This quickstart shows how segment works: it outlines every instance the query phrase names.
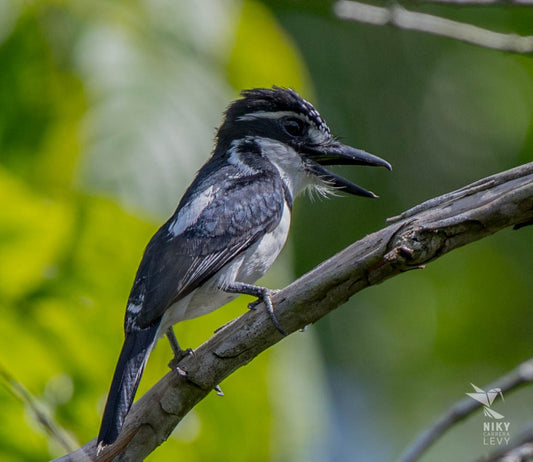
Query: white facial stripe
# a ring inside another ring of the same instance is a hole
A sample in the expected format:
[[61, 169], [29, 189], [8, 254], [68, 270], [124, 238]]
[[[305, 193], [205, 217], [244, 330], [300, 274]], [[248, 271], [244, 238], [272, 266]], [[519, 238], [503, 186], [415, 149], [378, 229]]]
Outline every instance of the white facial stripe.
[[297, 118], [305, 122], [312, 127], [316, 127], [315, 123], [310, 120], [307, 116], [291, 111], [277, 111], [273, 112], [261, 111], [256, 112], [252, 113], [241, 116], [238, 120], [241, 121], [252, 120], [260, 118], [273, 119], [280, 119], [284, 117], [288, 117]]
[[214, 186], [210, 186], [199, 194], [190, 202], [185, 205], [179, 212], [176, 218], [171, 223], [169, 227], [169, 231], [172, 235], [177, 236], [183, 233], [185, 230], [196, 222], [203, 211], [211, 202], [214, 198]]
[[[313, 121], [308, 117], [300, 113], [292, 111], [276, 111], [272, 112], [266, 111], [258, 111], [252, 113], [246, 114], [238, 118], [239, 121], [243, 121], [252, 120], [260, 118], [275, 119], [279, 119], [283, 117], [291, 117], [298, 118], [304, 121], [312, 127], [317, 127], [316, 121]], [[316, 109], [314, 112], [315, 116], [319, 122], [318, 127], [319, 130], [329, 134], [330, 131], [326, 124], [321, 118]]]
[[[311, 122], [309, 118], [301, 114], [290, 111], [279, 111], [273, 112], [260, 111], [248, 114], [240, 117], [238, 120], [253, 120], [259, 118], [276, 119], [288, 116], [298, 118], [311, 126], [308, 131], [308, 135], [314, 143], [319, 144], [330, 137], [328, 129], [323, 129], [317, 128], [315, 124]], [[234, 149], [234, 143], [232, 143], [232, 149]]]
[[[239, 150], [239, 145], [243, 140], [236, 140], [231, 143], [229, 151], [230, 155], [228, 158], [228, 162], [236, 167], [241, 172], [245, 175], [252, 175], [257, 173], [257, 171], [245, 163], [241, 158], [241, 154]], [[251, 138], [247, 137], [243, 139], [248, 143]]]
[[310, 123], [309, 119], [301, 114], [296, 113], [292, 111], [276, 111], [272, 112], [266, 111], [259, 111], [251, 113], [239, 117], [238, 120], [241, 121], [251, 120], [259, 118], [278, 119], [285, 117], [294, 117], [299, 118], [306, 121]]
[[312, 143], [319, 145], [327, 140], [331, 138], [331, 136], [323, 131], [314, 127], [312, 125], [308, 132], [308, 136], [312, 141]]
[[307, 185], [310, 179], [307, 173], [301, 157], [293, 148], [277, 140], [260, 137], [256, 137], [255, 140], [261, 148], [263, 152], [263, 157], [270, 161], [277, 169], [283, 181], [295, 198]]

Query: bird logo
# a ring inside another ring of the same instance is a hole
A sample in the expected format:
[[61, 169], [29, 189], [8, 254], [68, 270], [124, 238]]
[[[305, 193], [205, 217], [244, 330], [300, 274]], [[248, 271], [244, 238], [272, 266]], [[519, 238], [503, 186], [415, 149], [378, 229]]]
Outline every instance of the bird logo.
[[503, 415], [491, 409], [492, 404], [499, 394], [504, 401], [503, 394], [501, 388], [494, 388], [490, 389], [486, 392], [482, 389], [471, 383], [472, 386], [476, 392], [474, 393], [465, 393], [469, 396], [483, 405], [484, 409], [484, 416], [490, 418], [499, 420], [504, 418]]

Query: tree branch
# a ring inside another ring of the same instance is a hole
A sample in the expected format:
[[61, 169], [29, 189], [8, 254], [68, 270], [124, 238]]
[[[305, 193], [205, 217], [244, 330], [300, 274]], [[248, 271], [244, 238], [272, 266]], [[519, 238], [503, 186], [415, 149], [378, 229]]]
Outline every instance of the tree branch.
[[[454, 404], [443, 414], [425, 431], [420, 435], [398, 460], [398, 462], [414, 462], [440, 437], [456, 423], [464, 419], [483, 406], [482, 403], [470, 398], [464, 398]], [[483, 388], [487, 390], [498, 388], [504, 393], [516, 390], [522, 385], [533, 382], [533, 358], [522, 363], [512, 371]]]
[[409, 11], [396, 4], [389, 7], [379, 7], [351, 0], [340, 0], [334, 6], [335, 13], [339, 18], [364, 23], [383, 26], [390, 25], [401, 29], [417, 31], [439, 36], [450, 38], [490, 49], [525, 54], [533, 53], [533, 36], [519, 36], [515, 34], [508, 34], [500, 33], [469, 24], [456, 21], [424, 13]]
[[533, 6], [533, 0], [413, 0], [409, 3], [420, 4], [434, 4], [454, 6], [454, 7], [461, 6], [467, 6], [471, 7], [482, 6], [497, 6], [501, 7], [503, 6], [507, 7], [511, 6], [522, 7], [528, 7]]
[[407, 0], [411, 3], [421, 5], [419, 4], [455, 6], [468, 6], [470, 7], [475, 6], [513, 6], [528, 7], [533, 6], [533, 0]]
[[[529, 224], [533, 219], [533, 162], [482, 180], [459, 190], [426, 202], [391, 220], [389, 226], [358, 241], [318, 266], [278, 293], [273, 299], [277, 316], [285, 332], [292, 333], [318, 320], [345, 302], [354, 294], [371, 285], [375, 285], [403, 272], [420, 267], [456, 248], [482, 238], [510, 226]], [[274, 326], [264, 307], [260, 305], [258, 310], [247, 312], [224, 327], [195, 351], [195, 355], [181, 361], [180, 368], [188, 372], [188, 380], [171, 371], [135, 403], [116, 443], [96, 457], [95, 439], [77, 451], [58, 460], [63, 462], [88, 460], [109, 461], [118, 456], [121, 461], [141, 460], [165, 440], [183, 417], [219, 383], [237, 369], [283, 338]]]

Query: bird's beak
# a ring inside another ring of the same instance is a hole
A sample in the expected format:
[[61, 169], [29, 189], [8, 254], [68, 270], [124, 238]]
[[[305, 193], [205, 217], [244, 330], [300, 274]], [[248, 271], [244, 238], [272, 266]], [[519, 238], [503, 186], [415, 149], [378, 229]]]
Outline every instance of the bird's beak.
[[356, 195], [373, 198], [377, 198], [377, 195], [349, 181], [344, 178], [329, 171], [322, 166], [327, 165], [353, 165], [382, 166], [392, 171], [391, 165], [386, 161], [376, 156], [366, 152], [340, 143], [336, 141], [333, 141], [326, 146], [322, 146], [315, 148], [306, 149], [306, 155], [307, 159], [311, 160], [310, 169], [313, 173], [336, 188], [351, 194]]

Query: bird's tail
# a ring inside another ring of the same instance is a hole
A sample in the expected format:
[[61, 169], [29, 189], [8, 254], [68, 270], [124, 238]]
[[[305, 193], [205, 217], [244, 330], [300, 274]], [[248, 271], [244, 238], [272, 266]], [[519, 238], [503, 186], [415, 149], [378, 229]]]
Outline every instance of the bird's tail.
[[159, 322], [144, 329], [134, 330], [127, 333], [118, 361], [113, 378], [107, 400], [98, 437], [98, 452], [116, 440], [132, 404], [147, 360], [155, 342]]

